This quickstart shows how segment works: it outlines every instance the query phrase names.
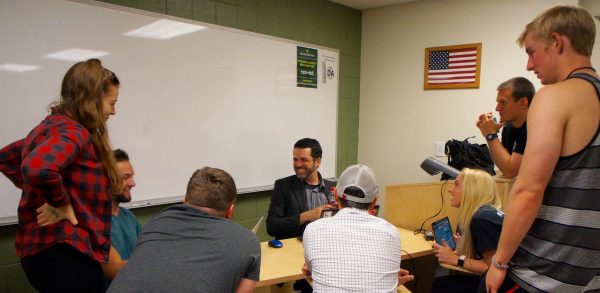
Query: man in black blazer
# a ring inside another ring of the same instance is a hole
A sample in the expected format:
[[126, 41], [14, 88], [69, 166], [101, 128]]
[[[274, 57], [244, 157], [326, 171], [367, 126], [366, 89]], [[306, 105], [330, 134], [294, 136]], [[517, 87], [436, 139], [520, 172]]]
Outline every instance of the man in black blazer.
[[322, 149], [317, 139], [305, 138], [296, 142], [293, 151], [293, 163], [295, 175], [276, 180], [266, 221], [268, 234], [278, 239], [298, 237], [302, 235], [307, 224], [321, 217], [321, 210], [336, 208], [329, 203], [334, 203], [331, 188], [336, 185], [332, 182], [324, 180], [318, 171], [321, 161]]

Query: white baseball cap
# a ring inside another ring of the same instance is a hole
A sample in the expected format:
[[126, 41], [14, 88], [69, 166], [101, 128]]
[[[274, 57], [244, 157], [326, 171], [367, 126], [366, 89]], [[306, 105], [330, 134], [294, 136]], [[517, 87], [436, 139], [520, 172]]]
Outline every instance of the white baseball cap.
[[[370, 168], [364, 165], [353, 165], [346, 168], [339, 177], [336, 188], [339, 198], [359, 203], [371, 203], [376, 197], [378, 193], [378, 186], [375, 177], [375, 172]], [[345, 194], [344, 192], [347, 187], [355, 187], [363, 191], [365, 196], [361, 198], [354, 195]]]

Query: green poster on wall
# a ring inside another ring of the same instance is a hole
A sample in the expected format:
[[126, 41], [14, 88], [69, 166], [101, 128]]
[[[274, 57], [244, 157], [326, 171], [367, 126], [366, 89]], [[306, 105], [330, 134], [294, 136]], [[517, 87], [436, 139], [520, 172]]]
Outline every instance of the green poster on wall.
[[297, 46], [297, 87], [317, 88], [317, 75], [318, 53], [317, 49], [305, 48], [306, 47]]

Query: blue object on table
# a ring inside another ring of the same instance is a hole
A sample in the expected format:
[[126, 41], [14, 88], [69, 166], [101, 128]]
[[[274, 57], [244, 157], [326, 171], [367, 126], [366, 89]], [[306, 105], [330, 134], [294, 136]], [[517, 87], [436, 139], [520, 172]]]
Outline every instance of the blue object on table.
[[275, 239], [268, 241], [268, 246], [275, 248], [279, 248], [283, 247], [283, 243], [280, 241]]

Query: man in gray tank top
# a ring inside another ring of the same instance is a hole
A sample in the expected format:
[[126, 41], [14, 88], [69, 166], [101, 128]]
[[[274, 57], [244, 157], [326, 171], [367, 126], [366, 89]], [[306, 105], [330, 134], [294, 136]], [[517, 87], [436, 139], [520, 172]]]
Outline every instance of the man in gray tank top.
[[556, 6], [545, 11], [528, 24], [518, 40], [529, 56], [527, 69], [533, 71], [545, 86], [537, 92], [528, 114], [528, 139], [519, 175], [511, 191], [499, 244], [486, 278], [487, 292], [510, 290], [514, 292], [586, 292], [600, 290], [600, 141], [599, 133], [600, 105], [597, 86], [599, 77], [591, 66], [590, 58], [595, 38], [595, 24], [589, 13], [582, 8], [573, 6]]

